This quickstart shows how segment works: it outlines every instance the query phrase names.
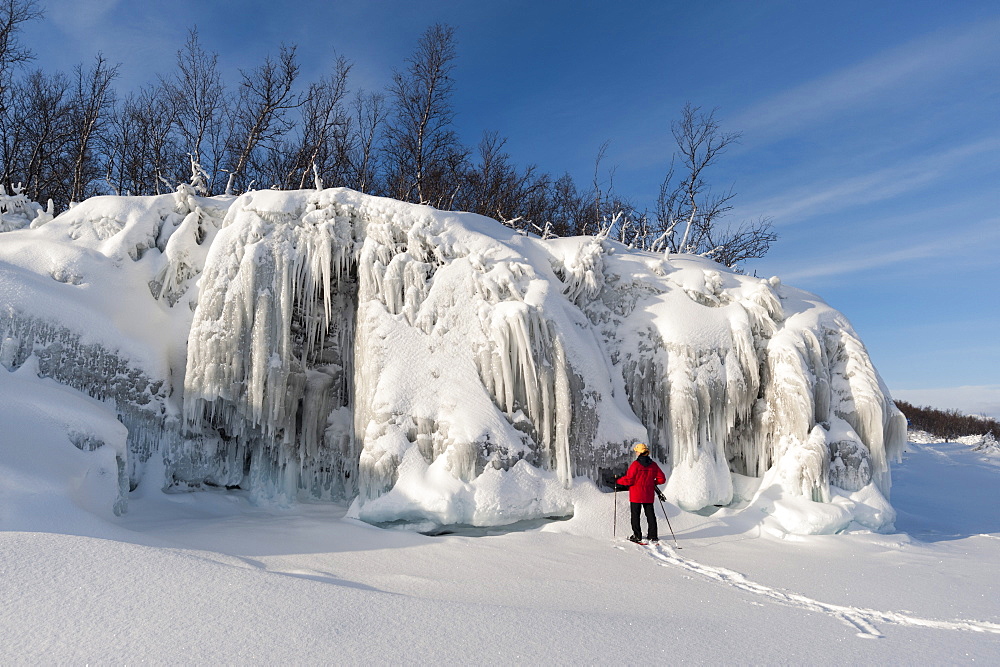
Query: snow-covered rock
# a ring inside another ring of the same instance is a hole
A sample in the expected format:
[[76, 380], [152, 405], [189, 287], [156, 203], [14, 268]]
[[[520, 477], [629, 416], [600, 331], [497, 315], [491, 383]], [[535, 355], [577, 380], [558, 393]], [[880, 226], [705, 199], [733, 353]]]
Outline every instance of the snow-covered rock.
[[734, 274], [701, 257], [653, 255], [591, 237], [544, 240], [525, 236], [479, 215], [444, 212], [343, 190], [251, 192], [236, 199], [202, 198], [183, 186], [174, 196], [92, 198], [39, 227], [0, 234], [0, 361], [11, 371], [35, 356], [41, 373], [114, 405], [127, 430], [130, 485], [151, 484], [173, 491], [211, 486], [246, 488], [260, 502], [290, 503], [300, 497], [354, 501], [352, 512], [364, 520], [495, 525], [574, 512], [569, 488], [581, 475], [601, 483], [629, 462], [631, 443], [644, 441], [668, 472], [667, 496], [688, 511], [720, 506], [770, 508], [789, 532], [832, 532], [852, 523], [876, 530], [891, 525], [889, 461], [902, 452], [906, 426], [849, 322], [815, 296], [770, 280]]

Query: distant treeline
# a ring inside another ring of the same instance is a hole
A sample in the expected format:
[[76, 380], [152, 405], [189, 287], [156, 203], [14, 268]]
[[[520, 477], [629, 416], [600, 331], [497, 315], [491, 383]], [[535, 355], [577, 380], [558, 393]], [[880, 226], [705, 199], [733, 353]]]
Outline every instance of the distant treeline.
[[600, 165], [606, 146], [596, 152], [593, 182], [579, 184], [567, 173], [556, 175], [518, 163], [504, 150], [506, 139], [493, 131], [484, 131], [477, 145], [467, 145], [456, 134], [453, 103], [456, 42], [454, 27], [435, 24], [418, 36], [413, 54], [394, 73], [386, 90], [368, 91], [350, 87], [351, 62], [342, 56], [333, 60], [327, 73], [314, 81], [302, 81], [296, 45], [282, 45], [260, 63], [239, 69], [238, 81], [225, 82], [219, 67], [219, 55], [206, 48], [195, 28], [178, 50], [173, 70], [158, 73], [143, 88], [122, 93], [114, 89], [119, 67], [99, 53], [90, 64], [82, 63], [69, 74], [29, 68], [34, 55], [19, 39], [22, 24], [43, 18], [39, 0], [6, 0], [0, 6], [0, 183], [44, 205], [50, 198], [59, 212], [71, 203], [101, 194], [161, 195], [189, 182], [205, 195], [234, 194], [262, 188], [292, 189], [345, 186], [367, 193], [446, 209], [481, 213], [518, 229], [556, 236], [603, 233], [645, 249], [700, 253], [731, 267], [765, 254], [775, 237], [769, 219], [728, 226], [718, 222], [731, 208], [732, 190], [712, 190], [704, 174], [740, 135], [721, 131], [712, 113], [687, 105], [678, 121], [668, 124], [678, 146], [657, 201], [643, 208], [614, 193], [610, 171]]
[[955, 410], [943, 410], [927, 407], [918, 407], [904, 401], [896, 400], [896, 406], [907, 416], [911, 428], [925, 431], [939, 437], [950, 439], [970, 435], [984, 435], [988, 432], [1000, 437], [1000, 422], [990, 418], [965, 415]]

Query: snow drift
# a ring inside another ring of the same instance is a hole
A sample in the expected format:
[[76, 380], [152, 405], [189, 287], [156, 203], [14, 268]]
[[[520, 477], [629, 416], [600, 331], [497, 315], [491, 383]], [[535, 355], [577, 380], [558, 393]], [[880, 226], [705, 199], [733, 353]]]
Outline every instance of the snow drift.
[[705, 258], [646, 254], [594, 236], [540, 241], [477, 215], [443, 212], [344, 190], [251, 192], [236, 199], [201, 198], [184, 185], [175, 194], [153, 197], [97, 197], [56, 216], [22, 202], [4, 207], [6, 233], [0, 235], [0, 363], [13, 372], [31, 359], [41, 374], [111, 405], [128, 432], [116, 509], [124, 512], [129, 488], [152, 484], [172, 493], [207, 486], [245, 489], [259, 502], [288, 503], [304, 498], [353, 502], [352, 513], [366, 521], [490, 525], [573, 513], [573, 485], [581, 476], [602, 484], [629, 462], [631, 443], [644, 440], [668, 472], [667, 497], [687, 511], [711, 511], [717, 506], [760, 509], [790, 532], [837, 532], [855, 523], [875, 530], [892, 526], [889, 461], [901, 453], [906, 426], [848, 320], [811, 294], [768, 280], [730, 273]]

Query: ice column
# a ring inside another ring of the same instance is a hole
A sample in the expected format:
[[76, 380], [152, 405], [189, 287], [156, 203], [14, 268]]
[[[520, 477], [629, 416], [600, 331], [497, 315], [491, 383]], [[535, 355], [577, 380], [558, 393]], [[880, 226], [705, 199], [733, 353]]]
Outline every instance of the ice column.
[[290, 213], [255, 207], [252, 194], [236, 202], [208, 257], [190, 335], [184, 399], [184, 434], [167, 457], [169, 479], [176, 484], [247, 485], [257, 498], [291, 499], [299, 490], [319, 499], [352, 497], [356, 488], [354, 436], [350, 423], [355, 300], [352, 226], [332, 205]]

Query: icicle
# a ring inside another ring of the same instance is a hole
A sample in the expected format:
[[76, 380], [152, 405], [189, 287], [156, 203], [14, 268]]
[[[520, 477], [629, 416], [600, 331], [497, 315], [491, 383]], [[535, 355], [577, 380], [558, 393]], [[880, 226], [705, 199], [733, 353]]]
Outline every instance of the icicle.
[[[348, 406], [351, 397], [347, 392], [330, 390], [335, 382], [344, 385], [343, 371], [350, 372], [352, 349], [347, 343], [351, 327], [342, 323], [353, 321], [353, 296], [341, 297], [343, 286], [333, 277], [334, 265], [342, 272], [352, 235], [336, 223], [328, 224], [314, 207], [301, 223], [279, 212], [259, 210], [246, 207], [225, 230], [212, 252], [220, 261], [207, 265], [202, 292], [191, 333], [184, 408], [185, 427], [190, 433], [218, 431], [221, 468], [235, 446], [224, 439], [230, 434], [245, 434], [253, 443], [246, 452], [251, 470], [248, 482], [256, 498], [289, 502], [298, 488], [325, 498], [353, 489], [351, 453], [342, 451], [350, 434], [343, 429], [327, 430], [327, 418], [337, 409]], [[328, 473], [332, 466], [343, 473], [343, 479], [335, 480]], [[348, 461], [329, 463], [330, 458], [346, 452]], [[349, 309], [347, 314], [334, 312], [334, 302]], [[240, 201], [247, 205], [253, 200], [245, 195]]]

